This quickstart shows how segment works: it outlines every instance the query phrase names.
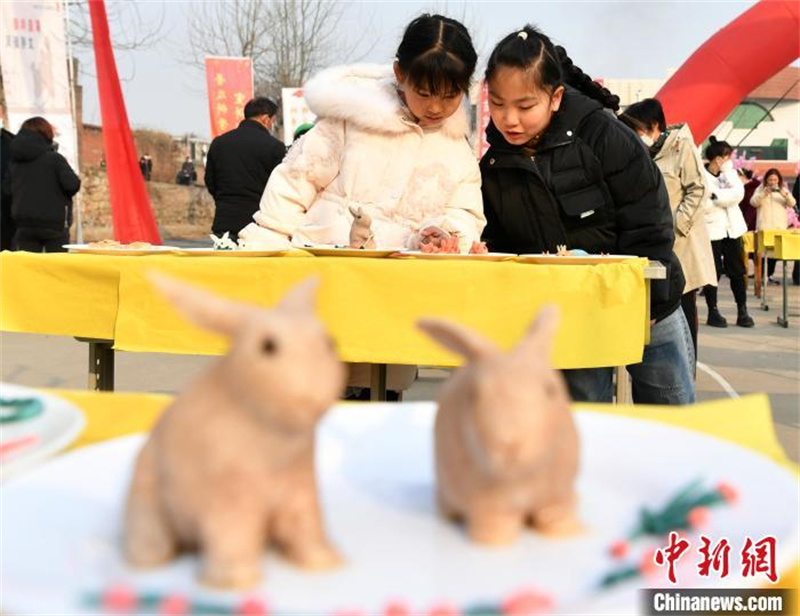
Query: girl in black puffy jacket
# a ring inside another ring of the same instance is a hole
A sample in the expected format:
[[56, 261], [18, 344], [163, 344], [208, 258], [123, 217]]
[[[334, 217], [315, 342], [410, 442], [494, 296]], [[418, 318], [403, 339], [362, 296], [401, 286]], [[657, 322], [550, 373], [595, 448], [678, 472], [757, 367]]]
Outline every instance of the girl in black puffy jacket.
[[[674, 238], [672, 214], [662, 176], [636, 135], [606, 109], [617, 109], [619, 99], [597, 84], [571, 63], [565, 51], [531, 25], [505, 37], [493, 50], [486, 69], [491, 119], [486, 135], [491, 147], [481, 160], [484, 206], [487, 223], [483, 236], [490, 251], [524, 253], [555, 252], [558, 244], [592, 253], [630, 254], [661, 261], [668, 269], [667, 281], [653, 281], [651, 289], [651, 340], [644, 351], [643, 362], [629, 367], [635, 403], [684, 404], [694, 402], [693, 351], [688, 325], [679, 306], [685, 278], [673, 250]], [[612, 396], [612, 368], [565, 370], [572, 397], [577, 400], [610, 401]]]
[[69, 230], [72, 220], [72, 197], [79, 191], [81, 182], [64, 157], [56, 152], [53, 141], [54, 133], [52, 125], [42, 117], [33, 117], [23, 123], [11, 146], [11, 161], [9, 170], [12, 201], [12, 216], [17, 228], [14, 238], [14, 245], [19, 250], [38, 252], [65, 252], [63, 245], [69, 242]]

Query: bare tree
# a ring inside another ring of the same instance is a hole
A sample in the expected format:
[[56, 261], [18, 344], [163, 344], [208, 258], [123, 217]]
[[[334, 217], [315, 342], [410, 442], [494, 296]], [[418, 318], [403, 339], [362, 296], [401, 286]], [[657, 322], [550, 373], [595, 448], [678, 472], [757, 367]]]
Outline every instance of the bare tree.
[[342, 32], [343, 21], [351, 3], [334, 0], [230, 0], [226, 2], [192, 4], [188, 16], [190, 45], [192, 52], [192, 65], [202, 66], [205, 55], [249, 56], [253, 62], [256, 93], [279, 98], [281, 88], [300, 86], [315, 71], [334, 62], [344, 62], [362, 58], [374, 48], [378, 38], [345, 36]]
[[[140, 3], [135, 0], [129, 0], [124, 2], [116, 1], [106, 2], [106, 11], [109, 25], [113, 24], [118, 32], [112, 40], [114, 47], [119, 50], [130, 50], [151, 47], [160, 41], [163, 36], [162, 32], [164, 21], [163, 3], [158, 4], [161, 10], [160, 15], [145, 19], [140, 12]], [[69, 7], [69, 35], [71, 44], [78, 48], [90, 48], [92, 44], [92, 34], [88, 0], [66, 0]]]

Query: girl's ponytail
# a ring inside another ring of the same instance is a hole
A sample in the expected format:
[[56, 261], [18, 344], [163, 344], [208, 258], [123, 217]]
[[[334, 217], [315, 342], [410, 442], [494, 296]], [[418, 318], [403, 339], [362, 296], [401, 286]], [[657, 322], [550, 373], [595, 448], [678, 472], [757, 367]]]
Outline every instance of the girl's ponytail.
[[554, 55], [559, 59], [564, 77], [564, 82], [583, 93], [585, 95], [599, 102], [606, 108], [618, 111], [620, 106], [620, 98], [595, 81], [572, 62], [563, 46], [554, 46]]

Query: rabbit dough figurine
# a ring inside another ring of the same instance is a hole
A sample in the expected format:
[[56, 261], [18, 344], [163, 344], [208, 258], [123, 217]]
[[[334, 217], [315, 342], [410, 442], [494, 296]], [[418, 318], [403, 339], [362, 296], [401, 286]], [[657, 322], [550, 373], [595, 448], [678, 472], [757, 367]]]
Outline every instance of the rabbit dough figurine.
[[326, 537], [317, 492], [314, 464], [315, 426], [345, 388], [345, 370], [323, 325], [313, 314], [317, 280], [310, 279], [292, 289], [275, 309], [268, 310], [228, 300], [155, 272], [150, 278], [183, 314], [200, 326], [231, 337], [231, 349], [179, 395], [160, 418], [136, 460], [124, 521], [124, 552], [130, 565], [145, 567], [163, 564], [184, 549], [197, 550], [201, 556], [200, 581], [214, 587], [237, 588], [252, 586], [260, 580], [263, 549], [273, 543], [293, 562], [304, 568], [321, 569], [340, 565], [341, 559]]
[[372, 218], [360, 207], [349, 206], [349, 210], [354, 219], [351, 228], [349, 238], [349, 247], [357, 249], [376, 249], [376, 244], [371, 226], [372, 224]]
[[465, 357], [467, 363], [442, 387], [435, 424], [435, 451], [438, 505], [442, 514], [451, 519], [465, 522], [470, 539], [480, 544], [501, 545], [513, 543], [526, 523], [548, 535], [570, 535], [582, 530], [577, 518], [574, 484], [578, 469], [578, 436], [570, 409], [570, 399], [562, 375], [548, 363], [558, 320], [557, 307], [545, 307], [522, 340], [513, 351], [505, 355], [491, 342], [474, 332], [454, 323], [439, 319], [422, 319], [418, 326], [441, 345]]

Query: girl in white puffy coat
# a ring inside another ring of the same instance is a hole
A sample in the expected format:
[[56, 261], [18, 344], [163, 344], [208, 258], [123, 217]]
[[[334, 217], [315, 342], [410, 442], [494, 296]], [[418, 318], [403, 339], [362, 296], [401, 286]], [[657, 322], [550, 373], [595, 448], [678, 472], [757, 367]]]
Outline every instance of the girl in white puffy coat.
[[[708, 162], [705, 166], [705, 176], [708, 188], [709, 198], [706, 203], [705, 219], [712, 247], [718, 281], [724, 272], [728, 277], [737, 306], [737, 325], [741, 327], [754, 327], [754, 322], [748, 313], [746, 303], [746, 270], [743, 256], [742, 237], [748, 230], [739, 204], [744, 197], [744, 187], [732, 163], [732, 148], [726, 141], [718, 141], [713, 135], [705, 152]], [[708, 285], [703, 288], [708, 310], [707, 324], [713, 327], [727, 327], [727, 321], [719, 312], [717, 302], [717, 287]]]
[[467, 252], [479, 238], [485, 224], [480, 187], [480, 170], [468, 141], [469, 127], [466, 96], [477, 58], [466, 28], [454, 20], [436, 15], [424, 15], [408, 25], [393, 66], [359, 65], [327, 69], [309, 81], [303, 91], [308, 104], [318, 118], [316, 126], [294, 144], [283, 163], [271, 174], [253, 222], [239, 233], [247, 245], [278, 247], [329, 244], [348, 246], [355, 213], [359, 208], [371, 218], [371, 247], [418, 249], [423, 242], [437, 246], [453, 246], [457, 237], [460, 252]]

